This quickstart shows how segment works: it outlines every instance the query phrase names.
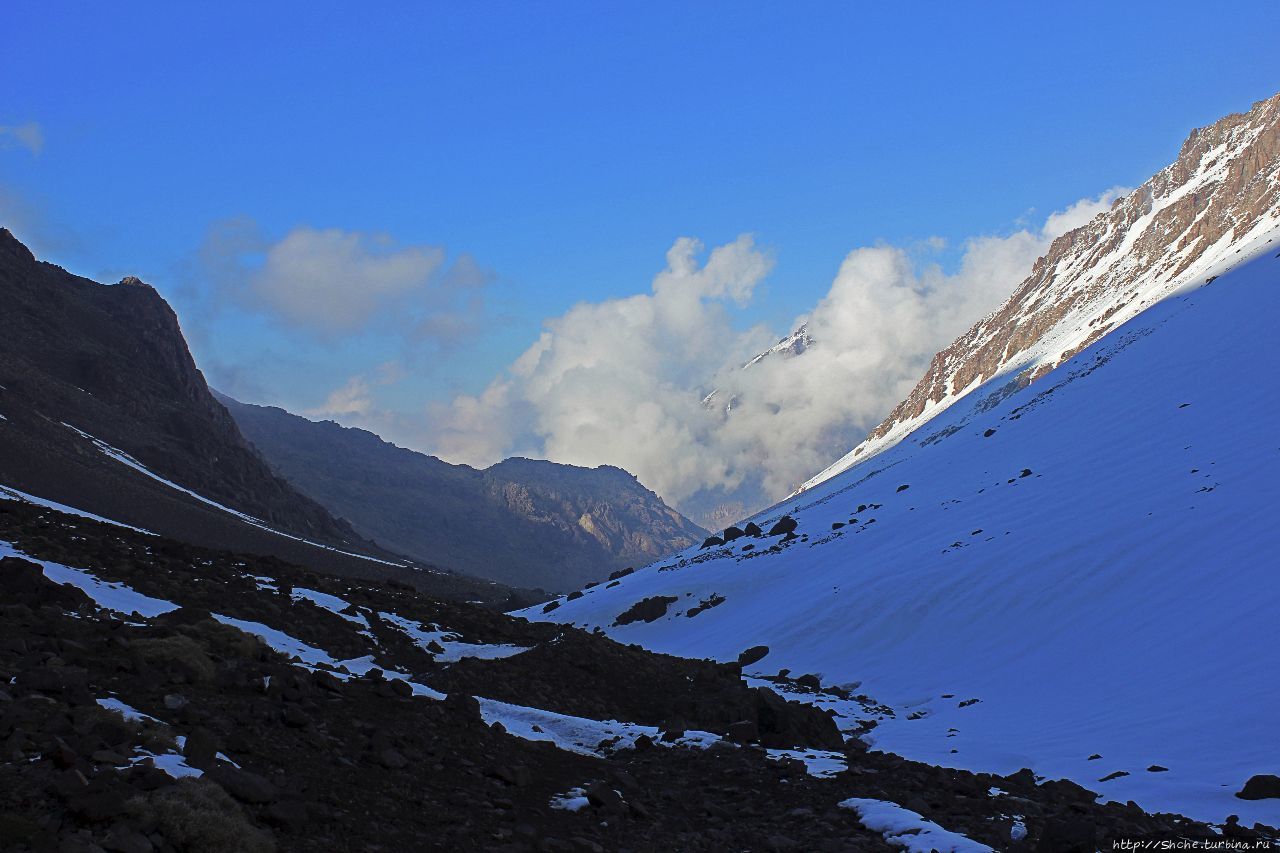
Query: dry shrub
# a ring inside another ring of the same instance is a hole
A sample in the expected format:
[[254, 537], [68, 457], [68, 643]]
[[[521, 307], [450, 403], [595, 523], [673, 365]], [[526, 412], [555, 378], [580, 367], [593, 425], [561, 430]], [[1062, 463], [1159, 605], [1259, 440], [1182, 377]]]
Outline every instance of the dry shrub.
[[252, 824], [244, 811], [223, 789], [214, 783], [200, 778], [187, 778], [131, 802], [132, 810], [141, 817], [153, 821], [162, 835], [182, 853], [225, 853], [230, 850], [242, 853], [274, 853], [276, 846], [271, 832]]
[[132, 648], [143, 662], [157, 668], [181, 673], [189, 681], [194, 683], [213, 679], [215, 672], [214, 664], [200, 643], [190, 637], [180, 634], [165, 637], [133, 640]]

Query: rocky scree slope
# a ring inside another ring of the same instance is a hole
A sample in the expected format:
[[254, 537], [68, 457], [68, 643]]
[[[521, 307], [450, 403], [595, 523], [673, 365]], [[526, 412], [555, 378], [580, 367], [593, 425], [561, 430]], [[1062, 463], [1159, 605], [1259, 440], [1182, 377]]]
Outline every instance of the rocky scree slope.
[[280, 475], [362, 533], [385, 546], [420, 560], [508, 584], [559, 590], [573, 589], [625, 566], [642, 564], [701, 541], [707, 533], [671, 508], [627, 472], [609, 465], [591, 469], [526, 459], [510, 459], [483, 470], [447, 463], [437, 458], [393, 445], [365, 430], [343, 427], [330, 421], [314, 422], [274, 407], [250, 406], [220, 395], [242, 431]]
[[[1005, 777], [946, 770], [868, 751], [856, 738], [842, 744], [828, 711], [786, 699], [809, 689], [807, 679], [744, 684], [738, 666], [654, 655], [567, 627], [525, 623], [491, 611], [427, 599], [399, 585], [326, 578], [273, 558], [206, 550], [16, 501], [0, 500], [0, 823], [7, 849], [181, 853], [290, 850], [683, 851], [874, 851], [901, 848], [903, 838], [944, 839], [955, 849], [1092, 849], [1115, 838], [1216, 838], [1213, 828], [1171, 815], [1150, 815], [1131, 805], [1101, 805], [1079, 786], [1037, 779], [1029, 770]], [[553, 685], [543, 697], [566, 710], [557, 714], [529, 701], [535, 684]], [[1255, 831], [1231, 824], [1228, 835], [1257, 838]]]
[[807, 490], [902, 439], [975, 388], [1003, 376], [1002, 391], [1029, 384], [1180, 287], [1203, 283], [1213, 266], [1237, 256], [1280, 222], [1280, 94], [1255, 104], [1247, 113], [1228, 115], [1212, 125], [1192, 131], [1181, 148], [1177, 160], [1087, 224], [1057, 238], [1012, 296], [999, 308], [934, 357], [927, 372], [906, 399], [852, 451], [802, 486]]

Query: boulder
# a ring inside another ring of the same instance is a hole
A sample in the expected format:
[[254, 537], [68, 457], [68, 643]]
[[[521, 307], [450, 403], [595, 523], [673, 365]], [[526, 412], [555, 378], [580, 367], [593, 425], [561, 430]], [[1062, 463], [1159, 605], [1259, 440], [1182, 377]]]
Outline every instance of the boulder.
[[789, 534], [794, 532], [798, 528], [798, 523], [793, 518], [788, 515], [784, 515], [769, 529], [768, 536], [776, 536]]
[[251, 804], [266, 804], [274, 801], [279, 797], [276, 788], [266, 779], [260, 775], [224, 764], [219, 764], [205, 772], [205, 778], [216, 783], [235, 799]]
[[1253, 800], [1280, 798], [1280, 776], [1269, 774], [1258, 774], [1250, 778], [1235, 796], [1240, 799]]
[[740, 653], [737, 659], [738, 664], [743, 667], [749, 666], [758, 662], [768, 655], [770, 651], [769, 647], [765, 645], [757, 645], [749, 648]]
[[678, 600], [675, 596], [652, 596], [637, 602], [617, 617], [614, 622], [615, 626], [624, 625], [639, 621], [651, 623], [665, 615], [670, 605]]

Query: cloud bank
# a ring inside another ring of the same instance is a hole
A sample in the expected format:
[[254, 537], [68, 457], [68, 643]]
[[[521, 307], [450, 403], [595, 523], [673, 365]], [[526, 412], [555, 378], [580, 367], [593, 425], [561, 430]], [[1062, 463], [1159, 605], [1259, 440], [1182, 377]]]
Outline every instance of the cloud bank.
[[[771, 356], [743, 369], [743, 365], [777, 338], [763, 329], [734, 330], [731, 308], [747, 304], [773, 262], [747, 235], [703, 255], [699, 242], [688, 238], [677, 239], [647, 294], [578, 305], [546, 323], [540, 338], [481, 393], [430, 408], [430, 449], [447, 459], [483, 466], [510, 455], [529, 455], [577, 465], [617, 464], [628, 469], [662, 496], [704, 523], [722, 523], [780, 498], [849, 449], [908, 393], [936, 352], [1008, 297], [1055, 237], [1090, 220], [1124, 191], [1117, 188], [1050, 215], [1042, 225], [1005, 236], [970, 238], [954, 273], [916, 259], [904, 248], [881, 246], [854, 249], [844, 260], [825, 298], [792, 325], [806, 324], [815, 344], [797, 357]], [[732, 407], [702, 404], [702, 397], [718, 388], [717, 401], [733, 401]]]

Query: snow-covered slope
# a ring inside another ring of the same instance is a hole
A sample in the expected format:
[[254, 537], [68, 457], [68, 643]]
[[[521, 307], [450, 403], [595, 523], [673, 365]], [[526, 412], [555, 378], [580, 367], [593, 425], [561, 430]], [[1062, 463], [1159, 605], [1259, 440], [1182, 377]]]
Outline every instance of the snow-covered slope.
[[809, 489], [904, 438], [978, 386], [999, 375], [1022, 385], [1036, 380], [1074, 354], [1185, 284], [1204, 282], [1214, 267], [1248, 254], [1259, 237], [1280, 225], [1280, 94], [1254, 105], [1248, 113], [1228, 115], [1211, 126], [1191, 132], [1176, 161], [1089, 223], [1058, 238], [1007, 302], [938, 354], [915, 389], [861, 444], [800, 488]]
[[[1193, 267], [1214, 283], [1163, 299], [1027, 387], [996, 377], [936, 414], [921, 430], [757, 519], [766, 530], [783, 510], [798, 522], [795, 538], [743, 536], [723, 546], [688, 550], [544, 612], [534, 607], [522, 615], [601, 628], [616, 639], [675, 654], [732, 660], [751, 645], [771, 650], [750, 672], [817, 672], [826, 683], [862, 682], [860, 690], [895, 709], [867, 736], [876, 747], [934, 763], [1007, 773], [1027, 765], [1044, 776], [1070, 778], [1110, 798], [1221, 822], [1229, 814], [1275, 824], [1280, 818], [1280, 800], [1244, 801], [1232, 796], [1252, 774], [1280, 772], [1280, 738], [1275, 737], [1280, 663], [1280, 438], [1280, 356], [1274, 343], [1280, 312], [1280, 236], [1263, 235], [1232, 260]], [[614, 622], [635, 603], [659, 595], [673, 598], [654, 621]]]

